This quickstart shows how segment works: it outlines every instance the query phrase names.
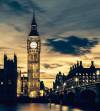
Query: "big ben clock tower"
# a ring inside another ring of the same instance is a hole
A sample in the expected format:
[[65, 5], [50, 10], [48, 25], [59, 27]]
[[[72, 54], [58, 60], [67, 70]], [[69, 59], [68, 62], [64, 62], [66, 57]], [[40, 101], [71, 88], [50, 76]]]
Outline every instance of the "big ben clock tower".
[[38, 31], [37, 30], [37, 24], [35, 19], [35, 15], [34, 14], [33, 19], [31, 26], [31, 30], [29, 34], [29, 36], [27, 40], [27, 45], [28, 61], [28, 96], [31, 97], [35, 98], [39, 96], [40, 88], [40, 56], [41, 42]]

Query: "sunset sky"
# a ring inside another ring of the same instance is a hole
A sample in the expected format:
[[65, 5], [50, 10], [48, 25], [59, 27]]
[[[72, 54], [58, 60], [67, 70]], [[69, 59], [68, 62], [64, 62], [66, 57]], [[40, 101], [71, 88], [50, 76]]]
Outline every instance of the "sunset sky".
[[[3, 56], [4, 52], [8, 54], [11, 58], [14, 52], [17, 54], [18, 58], [18, 68], [21, 68], [22, 72], [22, 73], [26, 74], [27, 72], [27, 50], [26, 48], [27, 38], [31, 28], [31, 23], [33, 14], [33, 10], [35, 9], [36, 15], [36, 19], [38, 26], [38, 30], [42, 41], [41, 60], [41, 78], [45, 80], [46, 86], [52, 86], [52, 83], [53, 79], [48, 80], [50, 79], [48, 78], [55, 78], [55, 75], [60, 71], [66, 74], [67, 74], [71, 65], [77, 62], [77, 60], [82, 60], [85, 67], [89, 67], [92, 59], [93, 61], [94, 59], [96, 67], [100, 67], [100, 0], [0, 0], [0, 67], [2, 67], [3, 63]], [[44, 79], [47, 78], [49, 79]]]

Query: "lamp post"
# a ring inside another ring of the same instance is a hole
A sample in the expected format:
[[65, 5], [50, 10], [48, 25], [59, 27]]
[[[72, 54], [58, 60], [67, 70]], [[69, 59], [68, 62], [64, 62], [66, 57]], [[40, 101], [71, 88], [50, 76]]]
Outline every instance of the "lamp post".
[[73, 89], [75, 87], [72, 86], [71, 88]]
[[66, 86], [66, 82], [64, 82], [63, 87], [63, 91], [64, 91]]
[[58, 91], [59, 87], [59, 86], [56, 87]]
[[97, 77], [97, 82], [99, 82], [100, 80], [100, 72], [99, 69], [96, 73]]
[[78, 84], [79, 80], [76, 76], [75, 80], [76, 86], [80, 85]]

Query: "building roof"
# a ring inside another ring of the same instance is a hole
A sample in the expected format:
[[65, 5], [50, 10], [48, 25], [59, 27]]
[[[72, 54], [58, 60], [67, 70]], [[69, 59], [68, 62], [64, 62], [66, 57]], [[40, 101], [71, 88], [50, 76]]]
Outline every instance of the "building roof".
[[39, 36], [39, 34], [37, 30], [37, 25], [35, 17], [35, 14], [33, 14], [33, 17], [31, 25], [31, 30], [29, 34], [29, 36]]

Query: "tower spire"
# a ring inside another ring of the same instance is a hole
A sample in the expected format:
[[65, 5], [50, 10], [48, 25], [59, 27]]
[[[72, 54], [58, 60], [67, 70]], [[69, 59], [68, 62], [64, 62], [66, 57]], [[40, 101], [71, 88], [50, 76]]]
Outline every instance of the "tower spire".
[[37, 25], [35, 15], [35, 9], [33, 12], [33, 17], [31, 25], [31, 33], [30, 31], [29, 36], [38, 36], [39, 34], [37, 30]]
[[33, 18], [31, 26], [32, 25], [37, 25], [35, 17], [35, 9], [33, 12]]

